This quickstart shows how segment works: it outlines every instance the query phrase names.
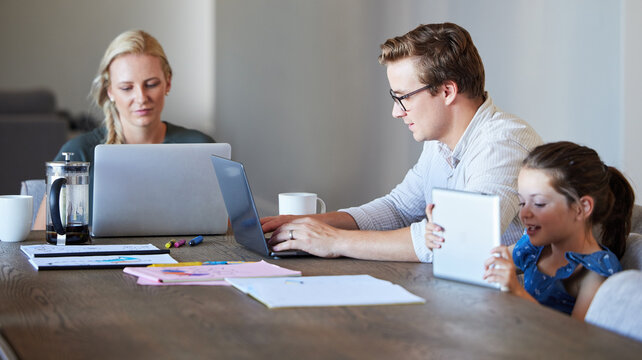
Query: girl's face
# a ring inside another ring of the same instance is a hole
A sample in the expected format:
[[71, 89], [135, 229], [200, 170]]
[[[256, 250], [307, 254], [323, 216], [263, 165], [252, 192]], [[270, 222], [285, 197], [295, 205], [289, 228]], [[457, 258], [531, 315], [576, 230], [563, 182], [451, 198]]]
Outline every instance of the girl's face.
[[109, 67], [110, 83], [108, 89], [108, 95], [113, 100], [118, 111], [123, 128], [138, 127], [144, 127], [160, 123], [161, 115], [164, 105], [164, 98], [170, 88], [170, 84], [163, 73], [161, 59], [155, 56], [143, 54], [123, 54], [113, 60]]
[[569, 204], [565, 196], [553, 189], [550, 184], [552, 179], [545, 171], [523, 167], [518, 176], [518, 195], [520, 203], [520, 218], [533, 245], [542, 246], [559, 242], [572, 237], [578, 231], [582, 231], [584, 224], [578, 217], [578, 205]]

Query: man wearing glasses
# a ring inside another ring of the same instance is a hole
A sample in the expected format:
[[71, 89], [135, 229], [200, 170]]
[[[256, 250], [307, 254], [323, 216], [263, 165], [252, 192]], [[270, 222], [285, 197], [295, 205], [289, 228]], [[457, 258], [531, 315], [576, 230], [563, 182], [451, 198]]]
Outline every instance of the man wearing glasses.
[[501, 198], [503, 243], [508, 245], [517, 241], [521, 235], [522, 228], [517, 216], [519, 208], [516, 190], [517, 177], [522, 161], [530, 150], [541, 143], [540, 137], [526, 122], [497, 108], [484, 89], [484, 68], [480, 57], [468, 32], [454, 23], [422, 25], [402, 36], [389, 39], [383, 44], [379, 62], [386, 66], [393, 101], [392, 116], [403, 120], [416, 140], [425, 144], [418, 161], [405, 177], [389, 194], [361, 206], [319, 215], [266, 217], [261, 220], [265, 232], [273, 232], [270, 243], [275, 251], [299, 249], [321, 257], [343, 256], [366, 259], [431, 262], [433, 253], [425, 246], [426, 206], [431, 203], [432, 188], [438, 187], [496, 194]]

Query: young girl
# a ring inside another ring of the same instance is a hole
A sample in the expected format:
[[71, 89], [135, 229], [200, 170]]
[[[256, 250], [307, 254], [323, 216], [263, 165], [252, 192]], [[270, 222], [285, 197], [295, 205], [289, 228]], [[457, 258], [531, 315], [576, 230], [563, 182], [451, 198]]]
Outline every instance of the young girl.
[[[524, 236], [512, 247], [500, 246], [490, 251], [494, 255], [485, 262], [486, 270], [484, 277], [487, 281], [499, 284], [510, 293], [561, 311], [579, 319], [583, 319], [598, 288], [607, 277], [622, 269], [618, 259], [623, 255], [630, 226], [634, 197], [632, 187], [617, 169], [605, 165], [594, 150], [569, 142], [556, 142], [542, 145], [534, 149], [524, 161], [518, 179], [518, 195], [520, 203], [520, 218], [525, 228]], [[429, 247], [437, 248], [443, 239], [431, 233], [439, 226], [429, 223], [426, 239]], [[524, 272], [524, 286], [517, 280], [516, 267]], [[594, 225], [601, 225], [599, 243], [593, 234]]]

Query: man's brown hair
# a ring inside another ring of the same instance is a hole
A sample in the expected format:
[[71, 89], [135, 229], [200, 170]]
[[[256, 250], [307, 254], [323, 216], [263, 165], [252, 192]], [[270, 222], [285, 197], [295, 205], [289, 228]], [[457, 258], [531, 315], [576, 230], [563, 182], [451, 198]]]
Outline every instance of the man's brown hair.
[[451, 80], [457, 84], [460, 93], [465, 93], [471, 98], [484, 97], [484, 89], [485, 75], [482, 61], [469, 33], [464, 28], [452, 23], [445, 23], [441, 24], [433, 24], [421, 25], [404, 35], [389, 39], [381, 46], [381, 53], [378, 61], [383, 65], [408, 57], [417, 58], [416, 67], [419, 79], [423, 83], [431, 86], [430, 91], [434, 96], [437, 92], [438, 87], [446, 81]]

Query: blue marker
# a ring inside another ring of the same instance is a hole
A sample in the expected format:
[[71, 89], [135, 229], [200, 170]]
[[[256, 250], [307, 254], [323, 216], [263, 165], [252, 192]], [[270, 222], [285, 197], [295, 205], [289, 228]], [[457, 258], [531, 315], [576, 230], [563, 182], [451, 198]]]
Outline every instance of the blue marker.
[[189, 241], [189, 245], [191, 246], [194, 246], [199, 244], [203, 241], [203, 237], [202, 236], [198, 236]]

